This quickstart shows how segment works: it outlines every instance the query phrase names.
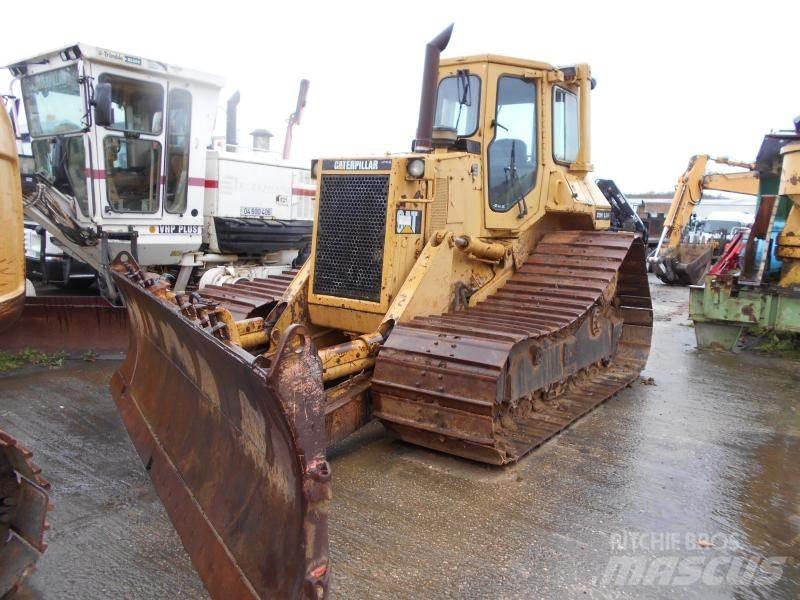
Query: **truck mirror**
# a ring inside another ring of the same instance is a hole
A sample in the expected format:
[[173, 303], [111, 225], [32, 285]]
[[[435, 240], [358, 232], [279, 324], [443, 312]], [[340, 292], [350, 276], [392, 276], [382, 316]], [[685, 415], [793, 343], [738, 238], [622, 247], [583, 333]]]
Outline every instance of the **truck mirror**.
[[95, 123], [100, 126], [108, 126], [113, 124], [114, 118], [112, 104], [112, 87], [110, 83], [99, 83], [95, 85], [94, 94], [94, 98], [92, 103], [94, 106], [94, 115]]

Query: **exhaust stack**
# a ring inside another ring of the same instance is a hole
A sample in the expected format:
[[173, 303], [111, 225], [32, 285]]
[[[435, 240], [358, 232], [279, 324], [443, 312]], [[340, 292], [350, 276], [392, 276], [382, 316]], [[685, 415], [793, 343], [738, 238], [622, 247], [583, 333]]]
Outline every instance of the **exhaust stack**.
[[448, 45], [452, 32], [454, 24], [451, 24], [427, 44], [426, 48], [418, 124], [415, 141], [412, 146], [412, 151], [427, 152], [433, 149], [432, 136], [436, 105], [436, 100], [440, 54]]
[[226, 150], [230, 152], [235, 152], [237, 143], [237, 111], [240, 100], [240, 93], [238, 90], [228, 99], [226, 110]]
[[290, 115], [287, 124], [287, 129], [284, 141], [284, 146], [282, 155], [284, 160], [288, 160], [290, 156], [292, 139], [292, 133], [294, 125], [299, 125], [301, 120], [302, 112], [306, 105], [306, 101], [308, 90], [310, 83], [308, 79], [301, 79], [295, 112]]

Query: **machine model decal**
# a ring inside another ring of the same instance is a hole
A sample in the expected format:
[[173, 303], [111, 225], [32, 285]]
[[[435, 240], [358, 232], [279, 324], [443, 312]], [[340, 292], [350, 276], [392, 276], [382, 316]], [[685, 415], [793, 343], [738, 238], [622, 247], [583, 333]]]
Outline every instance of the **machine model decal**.
[[245, 217], [270, 217], [273, 215], [273, 211], [271, 207], [256, 207], [240, 206], [240, 216]]
[[422, 214], [422, 210], [414, 210], [398, 209], [396, 215], [396, 234], [421, 234]]
[[140, 57], [124, 54], [110, 50], [98, 48], [98, 54], [104, 58], [135, 65], [141, 66], [142, 60]]
[[178, 234], [199, 235], [201, 232], [199, 225], [156, 225], [158, 235], [159, 234]]
[[596, 213], [596, 217], [595, 215], [596, 220], [610, 220], [611, 218], [611, 211], [609, 210], [597, 210]]
[[323, 160], [323, 170], [338, 170], [361, 171], [373, 171], [390, 170], [392, 165], [392, 159], [344, 159], [340, 160]]

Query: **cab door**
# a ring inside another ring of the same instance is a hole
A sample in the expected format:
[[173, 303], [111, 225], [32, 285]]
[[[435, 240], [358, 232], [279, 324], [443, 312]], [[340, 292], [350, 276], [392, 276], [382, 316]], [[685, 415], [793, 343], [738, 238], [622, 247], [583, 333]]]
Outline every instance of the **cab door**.
[[485, 221], [487, 229], [513, 230], [521, 227], [538, 215], [543, 175], [541, 148], [541, 104], [542, 72], [496, 64], [492, 64], [489, 69], [491, 85], [487, 86], [487, 103], [485, 131], [488, 142], [485, 147]]
[[95, 75], [95, 84], [111, 84], [113, 122], [106, 125], [96, 125], [97, 168], [91, 173], [102, 210], [102, 219], [107, 222], [145, 223], [161, 219], [163, 212], [163, 184], [165, 168], [164, 148], [165, 132], [165, 87], [158, 79], [142, 74], [122, 74], [109, 70]]

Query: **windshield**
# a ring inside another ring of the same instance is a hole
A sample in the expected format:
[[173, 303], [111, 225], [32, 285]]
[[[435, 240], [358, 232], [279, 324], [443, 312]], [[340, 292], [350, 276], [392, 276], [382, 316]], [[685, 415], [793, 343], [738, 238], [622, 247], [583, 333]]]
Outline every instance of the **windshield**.
[[475, 133], [477, 129], [481, 88], [481, 81], [478, 76], [469, 74], [465, 71], [459, 71], [458, 75], [443, 78], [439, 84], [434, 127], [444, 127], [455, 129], [458, 136], [469, 136]]
[[83, 130], [85, 111], [81, 97], [77, 65], [73, 64], [66, 67], [29, 76], [22, 79], [21, 85], [29, 131], [32, 137], [79, 132]]

